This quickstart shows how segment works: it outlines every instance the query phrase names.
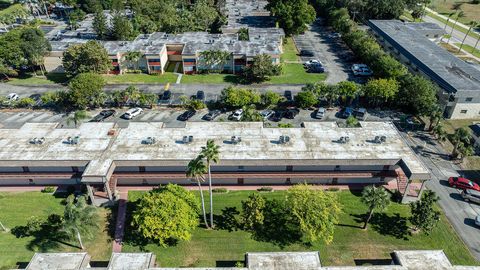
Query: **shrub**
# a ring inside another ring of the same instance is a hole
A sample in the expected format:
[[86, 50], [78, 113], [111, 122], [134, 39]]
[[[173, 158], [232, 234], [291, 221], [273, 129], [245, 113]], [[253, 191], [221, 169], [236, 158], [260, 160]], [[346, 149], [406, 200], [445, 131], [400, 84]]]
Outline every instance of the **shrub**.
[[278, 126], [278, 128], [291, 128], [294, 126], [290, 123], [279, 123]]
[[271, 187], [262, 187], [258, 189], [257, 190], [257, 191], [262, 192], [272, 192], [273, 190], [273, 188]]
[[339, 188], [335, 187], [331, 187], [327, 189], [327, 191], [334, 192], [340, 191], [339, 190]]
[[44, 188], [40, 191], [43, 193], [53, 193], [55, 191], [55, 187], [51, 186], [48, 186]]
[[227, 193], [228, 191], [228, 189], [226, 188], [213, 188], [212, 191], [214, 193]]

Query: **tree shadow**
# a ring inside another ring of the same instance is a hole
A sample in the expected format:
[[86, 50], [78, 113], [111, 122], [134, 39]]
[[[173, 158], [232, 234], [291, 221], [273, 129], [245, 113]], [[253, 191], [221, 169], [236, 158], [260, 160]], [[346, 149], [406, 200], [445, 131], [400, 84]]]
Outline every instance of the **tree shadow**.
[[230, 231], [228, 232], [236, 231], [240, 228], [240, 224], [237, 218], [237, 217], [240, 213], [236, 207], [226, 207], [220, 211], [222, 211], [222, 215], [214, 215], [215, 220], [215, 224], [218, 229], [225, 230]]
[[[370, 228], [376, 231], [382, 235], [388, 236], [392, 236], [398, 239], [408, 240], [408, 238], [411, 234], [408, 227], [407, 222], [407, 218], [403, 217], [396, 213], [391, 216], [384, 213], [374, 213], [369, 223]], [[356, 218], [355, 221], [360, 223], [365, 221], [367, 214], [352, 214], [352, 216]]]
[[[140, 251], [144, 252], [146, 251], [145, 247], [150, 241], [144, 237], [136, 230], [132, 227], [133, 214], [137, 208], [137, 202], [133, 201], [128, 201], [126, 206], [127, 208], [124, 227], [124, 233], [123, 242], [133, 246], [139, 247]], [[113, 232], [114, 238], [115, 236], [115, 232]]]

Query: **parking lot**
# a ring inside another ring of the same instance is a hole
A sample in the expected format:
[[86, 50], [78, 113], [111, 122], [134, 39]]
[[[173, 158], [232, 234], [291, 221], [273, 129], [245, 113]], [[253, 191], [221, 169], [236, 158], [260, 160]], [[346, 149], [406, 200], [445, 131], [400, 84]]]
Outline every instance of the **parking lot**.
[[[25, 122], [44, 123], [59, 123], [59, 127], [73, 127], [73, 123], [67, 124], [68, 115], [42, 110], [32, 111], [4, 110], [0, 112], [0, 128], [20, 128]], [[116, 115], [107, 119], [104, 122], [114, 122], [118, 123], [120, 127], [128, 125], [128, 122], [164, 122], [166, 127], [184, 127], [186, 122], [177, 120], [178, 116], [185, 112], [186, 109], [165, 107], [158, 107], [154, 109], [146, 109], [138, 116], [130, 120], [120, 118], [128, 108], [115, 109]], [[300, 110], [298, 115], [293, 119], [288, 119], [284, 118], [279, 122], [275, 122], [268, 120], [265, 121], [265, 126], [270, 126], [274, 127], [281, 123], [285, 124], [288, 123], [295, 127], [300, 127], [303, 122], [312, 121], [344, 121], [344, 119], [338, 118], [338, 108], [327, 109], [324, 119], [318, 119], [314, 118], [316, 110]], [[369, 111], [366, 121], [386, 121], [397, 120], [399, 117], [398, 113], [392, 112], [383, 112]], [[196, 114], [187, 121], [201, 121], [208, 122], [202, 118], [208, 113], [208, 109], [204, 109], [196, 112]], [[230, 121], [229, 116], [232, 112], [231, 111], [221, 114], [213, 121]], [[102, 110], [99, 109], [87, 112], [90, 117], [84, 121], [88, 121]]]
[[304, 34], [300, 35], [294, 36], [294, 40], [298, 50], [307, 50], [314, 53], [314, 57], [308, 57], [302, 56], [301, 58], [303, 62], [310, 60], [317, 59], [321, 61], [328, 74], [326, 83], [334, 84], [342, 81], [349, 80], [361, 82], [365, 79], [354, 76], [350, 69], [351, 65], [356, 62], [356, 58], [352, 51], [348, 48], [339, 36], [332, 34], [332, 30], [323, 24], [321, 19], [318, 19], [312, 24]]

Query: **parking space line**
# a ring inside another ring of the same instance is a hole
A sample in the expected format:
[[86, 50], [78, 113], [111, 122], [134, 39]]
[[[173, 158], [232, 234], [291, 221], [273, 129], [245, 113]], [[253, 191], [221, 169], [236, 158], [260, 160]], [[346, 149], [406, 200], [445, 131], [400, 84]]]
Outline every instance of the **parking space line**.
[[54, 115], [49, 118], [44, 120], [43, 122], [49, 123], [53, 122], [57, 122], [63, 117], [60, 115]]
[[137, 118], [138, 121], [149, 121], [149, 119], [155, 116], [156, 112], [152, 111], [148, 112], [144, 114]]
[[16, 121], [20, 118], [24, 117], [24, 116], [29, 113], [15, 113], [15, 114], [11, 116], [4, 120], [4, 122], [11, 122]]
[[32, 122], [41, 122], [46, 119], [52, 116], [50, 113], [45, 113], [47, 112], [43, 113], [39, 115], [33, 119], [29, 120]]

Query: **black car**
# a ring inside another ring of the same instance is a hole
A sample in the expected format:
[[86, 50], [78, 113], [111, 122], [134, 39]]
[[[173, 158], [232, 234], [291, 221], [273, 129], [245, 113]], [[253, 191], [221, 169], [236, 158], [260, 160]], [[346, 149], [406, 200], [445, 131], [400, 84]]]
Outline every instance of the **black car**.
[[314, 55], [314, 53], [312, 51], [308, 50], [301, 50], [300, 52], [300, 56], [313, 57]]
[[196, 114], [196, 111], [192, 110], [187, 110], [189, 111], [186, 111], [182, 114], [180, 116], [179, 115], [177, 119], [181, 121], [186, 121], [188, 120]]
[[269, 119], [272, 121], [277, 122], [281, 121], [283, 117], [284, 117], [286, 112], [284, 111], [276, 111], [274, 115]]
[[112, 109], [110, 110], [103, 110], [90, 121], [91, 122], [101, 122], [110, 117], [115, 115], [116, 113], [116, 111]]
[[205, 120], [210, 121], [214, 120], [217, 117], [221, 114], [221, 111], [219, 110], [212, 110], [214, 111], [210, 111], [208, 114], [207, 113], [204, 117]]
[[288, 90], [284, 92], [284, 95], [287, 101], [293, 101], [293, 99], [292, 92]]
[[160, 98], [160, 100], [165, 100], [163, 101], [170, 100], [172, 95], [172, 94], [170, 90], [165, 90], [167, 91], [164, 91], [162, 95], [158, 98]]
[[196, 99], [198, 100], [202, 100], [202, 102], [205, 98], [205, 96], [204, 91], [197, 91], [196, 95]]
[[289, 109], [285, 114], [285, 118], [289, 119], [293, 119], [299, 114], [299, 110], [297, 109]]

